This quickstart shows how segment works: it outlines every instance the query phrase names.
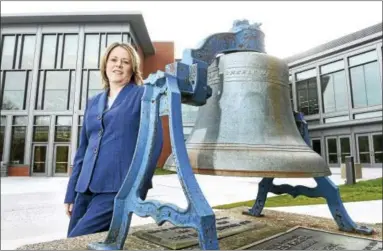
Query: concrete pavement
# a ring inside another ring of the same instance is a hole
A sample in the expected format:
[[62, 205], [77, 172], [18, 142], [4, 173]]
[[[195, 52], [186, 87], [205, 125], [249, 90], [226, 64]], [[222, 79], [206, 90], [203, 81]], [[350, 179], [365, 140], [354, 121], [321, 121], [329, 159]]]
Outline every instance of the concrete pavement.
[[[52, 178], [30, 177], [7, 177], [1, 179], [1, 249], [14, 249], [22, 245], [64, 238], [66, 237], [66, 231], [69, 220], [64, 213], [63, 201], [68, 178], [60, 177]], [[231, 177], [196, 175], [199, 184], [208, 201], [211, 206], [255, 199], [261, 178], [241, 177]], [[154, 188], [149, 191], [148, 198], [176, 204], [183, 208], [187, 207], [186, 200], [180, 185], [177, 175], [167, 175], [163, 176], [155, 176], [153, 180]], [[352, 203], [345, 203], [350, 215], [355, 221], [374, 223], [382, 222], [382, 202], [377, 200], [372, 202]], [[317, 205], [319, 206], [279, 208], [275, 209], [291, 212], [295, 212], [332, 218], [326, 205]], [[311, 178], [303, 179], [275, 179], [274, 184], [306, 185], [304, 186], [315, 187], [315, 181]], [[363, 172], [363, 180], [382, 177], [382, 168], [369, 169], [365, 168]], [[335, 184], [343, 184], [344, 180], [340, 179], [340, 168], [333, 168], [331, 179]], [[132, 226], [140, 225], [155, 222], [150, 218], [142, 218], [134, 216], [132, 222]]]
[[[373, 224], [378, 223], [382, 223], [382, 200], [376, 200], [372, 201], [354, 202], [343, 203], [348, 213], [353, 220], [353, 221], [358, 222], [369, 223]], [[276, 208], [268, 208], [270, 209], [278, 211], [295, 213], [315, 216], [327, 218], [333, 218], [329, 210], [327, 205], [323, 205], [307, 206], [280, 207]]]

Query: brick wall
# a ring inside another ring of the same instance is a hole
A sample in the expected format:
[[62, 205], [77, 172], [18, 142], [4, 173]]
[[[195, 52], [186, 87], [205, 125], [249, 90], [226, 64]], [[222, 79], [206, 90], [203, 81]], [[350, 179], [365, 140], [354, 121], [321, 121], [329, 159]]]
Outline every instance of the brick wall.
[[146, 78], [150, 73], [154, 73], [158, 70], [160, 70], [164, 71], [166, 65], [175, 62], [174, 42], [153, 42], [153, 44], [155, 48], [155, 54], [146, 58], [145, 57], [144, 66], [144, 78]]
[[8, 169], [8, 176], [30, 176], [30, 167], [28, 166], [9, 166]]
[[140, 70], [143, 74], [144, 70], [144, 62], [145, 60], [143, 52], [141, 48], [139, 47], [138, 46], [137, 51], [141, 61], [140, 68]]
[[[143, 54], [141, 49], [139, 47], [138, 52], [142, 60], [143, 71], [143, 75], [144, 79], [147, 78], [150, 73], [154, 73], [158, 70], [164, 71], [166, 65], [174, 62], [175, 60], [174, 46], [174, 42], [153, 42], [155, 50], [155, 54], [147, 57], [143, 59]], [[157, 164], [158, 167], [163, 167], [168, 157], [171, 153], [171, 149], [169, 131], [169, 125], [168, 116], [163, 116], [161, 119], [163, 130], [163, 146], [162, 151]]]

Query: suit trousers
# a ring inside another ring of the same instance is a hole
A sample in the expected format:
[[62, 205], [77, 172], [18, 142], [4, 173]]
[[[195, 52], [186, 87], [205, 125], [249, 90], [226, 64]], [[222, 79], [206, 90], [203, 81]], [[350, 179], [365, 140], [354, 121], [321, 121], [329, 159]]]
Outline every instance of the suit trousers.
[[[114, 205], [114, 200], [117, 194], [118, 193], [93, 193], [89, 190], [85, 193], [78, 193], [73, 207], [68, 229], [67, 237], [73, 237], [101, 232], [108, 231], [110, 226], [113, 215]], [[145, 200], [148, 192], [148, 190], [142, 189], [139, 191], [139, 195], [142, 200]]]
[[86, 193], [78, 193], [75, 202], [73, 206], [72, 213], [68, 229], [68, 237], [74, 237], [84, 235], [91, 234], [99, 232], [108, 231], [110, 226], [113, 214], [114, 204], [114, 200], [117, 193], [93, 193], [90, 192]]

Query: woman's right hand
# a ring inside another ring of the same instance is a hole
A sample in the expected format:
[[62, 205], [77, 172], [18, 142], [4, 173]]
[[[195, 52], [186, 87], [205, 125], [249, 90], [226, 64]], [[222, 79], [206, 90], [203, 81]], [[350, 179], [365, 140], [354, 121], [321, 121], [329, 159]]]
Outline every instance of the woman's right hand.
[[68, 217], [71, 217], [73, 207], [73, 203], [69, 203], [68, 205], [67, 203], [63, 205], [65, 205], [65, 210]]

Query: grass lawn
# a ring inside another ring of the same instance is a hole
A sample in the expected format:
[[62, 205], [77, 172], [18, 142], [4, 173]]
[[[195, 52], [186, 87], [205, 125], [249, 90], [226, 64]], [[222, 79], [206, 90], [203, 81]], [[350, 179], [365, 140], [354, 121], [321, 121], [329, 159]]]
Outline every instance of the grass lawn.
[[[353, 185], [339, 185], [340, 194], [343, 202], [354, 202], [359, 201], [378, 200], [382, 200], [382, 185], [383, 181], [382, 177], [377, 179], [370, 180], [364, 181], [360, 181]], [[321, 198], [309, 198], [305, 196], [298, 196], [295, 198], [288, 194], [267, 198], [265, 207], [275, 207], [292, 206], [305, 205], [326, 204], [325, 199]], [[243, 206], [252, 207], [254, 203], [254, 199], [250, 201], [247, 201], [217, 206], [213, 209], [228, 209]], [[254, 196], [256, 197], [256, 193]]]
[[156, 168], [154, 175], [165, 175], [172, 174], [176, 174], [176, 172], [171, 171], [163, 169], [164, 168]]

